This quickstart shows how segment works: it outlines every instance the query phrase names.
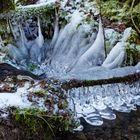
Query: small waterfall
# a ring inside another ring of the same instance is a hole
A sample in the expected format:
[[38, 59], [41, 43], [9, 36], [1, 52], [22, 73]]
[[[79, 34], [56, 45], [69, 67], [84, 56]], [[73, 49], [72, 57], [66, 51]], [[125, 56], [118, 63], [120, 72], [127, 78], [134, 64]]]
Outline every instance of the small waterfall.
[[38, 16], [38, 25], [37, 23], [38, 27], [38, 36], [35, 40], [35, 41], [40, 48], [43, 46], [44, 42], [44, 38], [42, 34], [40, 22], [40, 18]]
[[75, 11], [73, 15], [72, 16], [70, 23], [68, 23], [65, 27], [61, 29], [59, 33], [58, 38], [53, 48], [53, 52], [51, 58], [51, 63], [54, 64], [55, 64], [57, 60], [59, 62], [58, 60], [61, 55], [63, 56], [66, 54], [62, 53], [68, 49], [71, 49], [68, 46], [69, 42], [71, 42], [71, 40], [76, 31], [76, 28], [82, 19], [81, 16], [82, 15], [78, 12], [80, 11]]
[[55, 12], [56, 17], [55, 18], [54, 31], [53, 37], [50, 45], [51, 49], [53, 49], [53, 47], [55, 44], [57, 40], [59, 33], [59, 27], [58, 23], [59, 25], [58, 21], [59, 23], [58, 19], [59, 21], [57, 12]]
[[75, 67], [78, 67], [74, 69], [77, 70], [77, 68], [79, 69], [80, 67], [84, 67], [89, 68], [94, 66], [101, 65], [103, 62], [105, 58], [105, 54], [104, 41], [103, 29], [101, 21], [101, 19], [99, 19], [99, 30], [95, 41], [91, 47], [79, 58], [78, 62], [77, 62]]
[[111, 84], [103, 85], [99, 86], [87, 87], [74, 88], [66, 92], [68, 93], [65, 93], [69, 95], [68, 102], [70, 103], [69, 105], [69, 109], [73, 111], [74, 111], [74, 116], [77, 118], [81, 118], [81, 117], [85, 119], [85, 121], [91, 125], [96, 125], [94, 126], [102, 125], [103, 123], [103, 119], [105, 119], [112, 120], [116, 118], [115, 111], [124, 112], [131, 112], [131, 110], [136, 110], [136, 106], [138, 105], [139, 107], [140, 103], [140, 91], [139, 86], [140, 88], [140, 83], [138, 82], [134, 82], [136, 83], [128, 84]]
[[[132, 66], [124, 67], [120, 68], [123, 62], [125, 53], [125, 44], [131, 33], [131, 29], [127, 28], [124, 32], [124, 34], [121, 40], [119, 40], [109, 53], [105, 59], [104, 39], [103, 30], [101, 19], [99, 19], [99, 30], [89, 34], [92, 30], [91, 26], [87, 25], [80, 25], [81, 19], [82, 21], [82, 16], [79, 11], [75, 11], [69, 23], [64, 27], [59, 28], [58, 17], [57, 12], [54, 27], [54, 33], [53, 37], [51, 41], [45, 40], [42, 34], [40, 20], [39, 16], [37, 19], [35, 28], [36, 32], [28, 34], [24, 28], [20, 27], [20, 39], [16, 43], [17, 47], [9, 43], [7, 46], [9, 50], [9, 56], [16, 61], [18, 65], [22, 65], [23, 61], [27, 65], [24, 67], [28, 68], [28, 64], [33, 63], [37, 64], [39, 68], [34, 71], [35, 74], [43, 74], [47, 77], [62, 80], [60, 81], [73, 79], [80, 80], [100, 80], [112, 78], [117, 78], [126, 76], [140, 72], [140, 62], [136, 66]], [[112, 120], [116, 118], [115, 111], [125, 112], [129, 112], [132, 110], [136, 110], [136, 105], [140, 105], [140, 91], [139, 89], [140, 85], [139, 81], [132, 84], [124, 83], [116, 84], [109, 84], [90, 87], [86, 87], [74, 88], [67, 91], [65, 95], [68, 95], [69, 109], [74, 112], [74, 117], [79, 118], [81, 117], [85, 119], [86, 122], [92, 125], [103, 125], [103, 119], [107, 119]], [[30, 32], [30, 28], [28, 25], [28, 29]]]
[[22, 54], [23, 54], [24, 58], [25, 59], [29, 59], [28, 48], [27, 50], [28, 45], [27, 41], [28, 43], [28, 41], [22, 28], [21, 25], [19, 25], [20, 37], [19, 41], [17, 43], [19, 47], [20, 45], [19, 49]]
[[[131, 33], [131, 28], [127, 28], [124, 32], [122, 39], [117, 43], [109, 53], [105, 60], [104, 38], [103, 33], [103, 29], [101, 19], [99, 19], [99, 29], [98, 33], [94, 32], [90, 35], [88, 34], [91, 30], [91, 25], [79, 25], [82, 19], [82, 15], [77, 11], [75, 11], [72, 16], [70, 22], [63, 28], [59, 29], [58, 20], [58, 14], [56, 13], [55, 21], [54, 26], [54, 34], [52, 39], [49, 44], [48, 40], [44, 40], [41, 29], [40, 19], [38, 16], [37, 21], [32, 21], [34, 24], [34, 29], [30, 29], [30, 22], [26, 21], [24, 29], [20, 25], [19, 28], [20, 34], [20, 38], [17, 42], [17, 47], [14, 48], [15, 51], [9, 50], [10, 54], [10, 57], [15, 59], [16, 61], [21, 60], [30, 63], [35, 63], [43, 66], [39, 67], [44, 69], [42, 69], [42, 74], [45, 71], [45, 74], [50, 77], [56, 77], [62, 79], [70, 79], [74, 78], [79, 79], [94, 79], [95, 77], [98, 79], [104, 75], [111, 76], [121, 75], [121, 73], [127, 73], [124, 72], [125, 68], [117, 69], [117, 68], [121, 66], [123, 62], [125, 54], [125, 43], [129, 37]], [[45, 63], [47, 71], [43, 68]], [[115, 69], [111, 71], [107, 69]], [[114, 73], [118, 73], [115, 75]], [[131, 67], [130, 70], [131, 72]]]

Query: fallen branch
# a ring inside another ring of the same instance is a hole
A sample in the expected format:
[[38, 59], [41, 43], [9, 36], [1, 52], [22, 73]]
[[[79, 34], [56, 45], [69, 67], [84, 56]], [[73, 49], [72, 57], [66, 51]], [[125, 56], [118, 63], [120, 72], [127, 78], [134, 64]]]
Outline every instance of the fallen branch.
[[119, 83], [131, 83], [137, 81], [139, 81], [140, 79], [140, 72], [137, 73], [128, 75], [127, 75], [123, 77], [117, 77], [105, 79], [95, 80], [78, 80], [74, 79], [67, 82], [62, 83], [61, 87], [65, 90], [71, 89], [72, 88], [76, 88], [84, 86], [85, 87], [93, 86], [98, 85], [108, 84]]

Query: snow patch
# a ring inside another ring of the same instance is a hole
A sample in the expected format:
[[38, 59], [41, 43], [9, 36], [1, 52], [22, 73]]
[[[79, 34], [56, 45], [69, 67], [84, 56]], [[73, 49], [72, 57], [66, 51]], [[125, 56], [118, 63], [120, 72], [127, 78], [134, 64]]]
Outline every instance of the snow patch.
[[26, 91], [28, 86], [27, 85], [26, 83], [25, 86], [21, 88], [18, 88], [16, 92], [14, 93], [0, 93], [0, 108], [6, 108], [11, 107], [15, 106], [13, 107], [18, 107], [23, 108], [32, 106], [31, 105], [31, 101], [30, 103], [27, 99], [26, 92], [28, 91]]
[[53, 4], [57, 1], [55, 0], [49, 0], [45, 2], [44, 1], [36, 4], [34, 4], [23, 6], [21, 6], [17, 7], [23, 9], [28, 8], [26, 9], [31, 8], [36, 8], [44, 6], [42, 7], [44, 7], [48, 5]]

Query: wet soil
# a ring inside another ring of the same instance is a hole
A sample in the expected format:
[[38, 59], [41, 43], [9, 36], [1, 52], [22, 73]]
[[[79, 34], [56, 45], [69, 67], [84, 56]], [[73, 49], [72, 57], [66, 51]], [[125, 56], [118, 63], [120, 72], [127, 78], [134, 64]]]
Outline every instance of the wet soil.
[[35, 132], [34, 132], [25, 125], [18, 122], [14, 120], [10, 117], [6, 119], [4, 119], [0, 118], [0, 140], [46, 140], [44, 139], [46, 136], [45, 129], [41, 128], [40, 128]]

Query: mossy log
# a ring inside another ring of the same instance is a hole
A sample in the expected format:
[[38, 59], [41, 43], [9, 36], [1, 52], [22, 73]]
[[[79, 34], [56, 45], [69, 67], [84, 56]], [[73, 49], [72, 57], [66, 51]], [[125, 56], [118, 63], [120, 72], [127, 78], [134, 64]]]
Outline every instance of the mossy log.
[[140, 72], [137, 73], [128, 75], [121, 77], [115, 77], [106, 79], [94, 80], [79, 80], [73, 79], [69, 81], [62, 83], [61, 87], [66, 90], [73, 88], [84, 87], [86, 87], [98, 85], [108, 84], [119, 83], [132, 83], [136, 81], [140, 81]]
[[[92, 80], [82, 80], [74, 79], [64, 82], [62, 82], [61, 87], [62, 89], [67, 90], [73, 88], [83, 87], [87, 87], [91, 86], [107, 84], [120, 83], [131, 83], [136, 81], [140, 81], [140, 72], [138, 72], [133, 74], [122, 76], [124, 77], [115, 77], [106, 79]], [[0, 66], [0, 79], [6, 78], [8, 76], [14, 76], [23, 75], [28, 76], [36, 80], [40, 80], [43, 79], [39, 76], [35, 75], [28, 71], [24, 70], [22, 70], [18, 69], [11, 65], [6, 63], [1, 63]]]

